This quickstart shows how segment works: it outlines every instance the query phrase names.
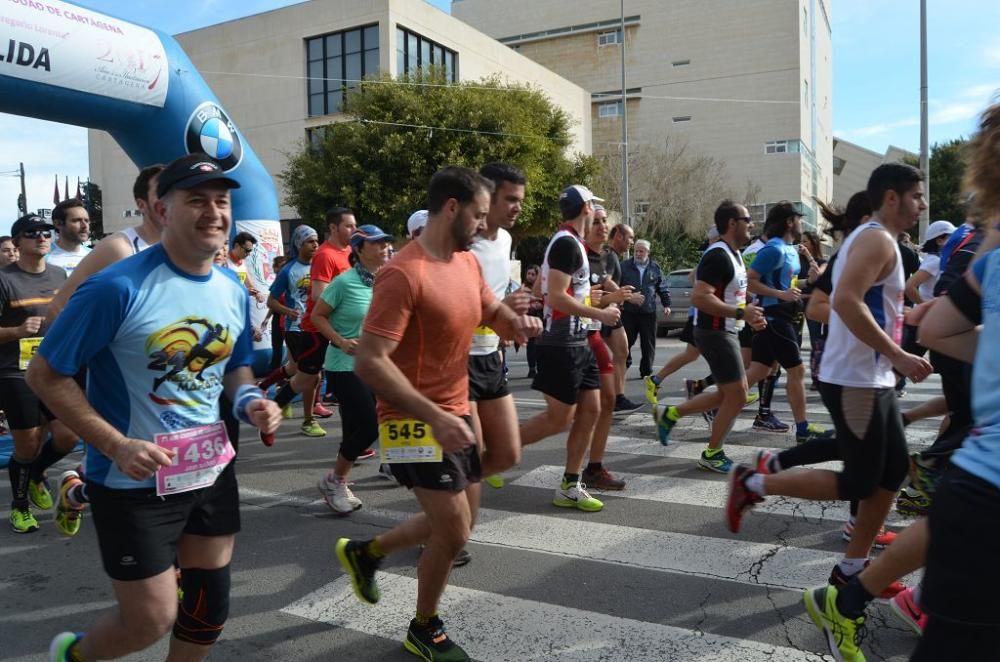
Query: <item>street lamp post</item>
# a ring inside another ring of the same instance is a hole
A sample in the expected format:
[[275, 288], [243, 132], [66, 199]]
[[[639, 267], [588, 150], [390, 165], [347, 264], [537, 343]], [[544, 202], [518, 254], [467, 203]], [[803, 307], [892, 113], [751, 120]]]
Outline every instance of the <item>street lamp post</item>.
[[629, 179], [628, 119], [627, 108], [626, 60], [624, 0], [621, 0], [620, 6], [621, 12], [621, 21], [620, 25], [621, 37], [621, 93], [622, 115], [622, 158], [623, 162], [622, 179], [622, 217], [624, 223], [630, 223]]
[[925, 177], [924, 188], [927, 208], [921, 215], [919, 221], [919, 241], [923, 242], [925, 237], [929, 220], [930, 191], [929, 178], [928, 114], [928, 82], [927, 59], [927, 5], [926, 0], [921, 0], [920, 7], [920, 64], [921, 86], [920, 90], [921, 98], [920, 103], [921, 109], [920, 150], [920, 168]]

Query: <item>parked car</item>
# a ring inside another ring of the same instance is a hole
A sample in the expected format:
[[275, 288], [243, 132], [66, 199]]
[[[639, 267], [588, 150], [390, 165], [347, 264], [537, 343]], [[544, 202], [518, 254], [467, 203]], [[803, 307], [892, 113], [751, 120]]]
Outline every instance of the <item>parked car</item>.
[[666, 335], [669, 331], [683, 328], [687, 321], [691, 300], [692, 284], [690, 280], [693, 269], [688, 268], [669, 272], [668, 279], [672, 303], [669, 317], [664, 314], [661, 307], [658, 312], [657, 323], [657, 335]]

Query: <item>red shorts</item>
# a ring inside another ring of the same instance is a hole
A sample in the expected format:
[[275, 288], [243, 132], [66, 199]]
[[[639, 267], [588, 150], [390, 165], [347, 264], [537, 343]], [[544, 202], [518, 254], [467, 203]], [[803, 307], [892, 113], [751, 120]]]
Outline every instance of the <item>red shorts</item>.
[[599, 373], [603, 375], [614, 373], [614, 366], [610, 352], [605, 342], [600, 333], [596, 331], [588, 332], [588, 342], [597, 362]]

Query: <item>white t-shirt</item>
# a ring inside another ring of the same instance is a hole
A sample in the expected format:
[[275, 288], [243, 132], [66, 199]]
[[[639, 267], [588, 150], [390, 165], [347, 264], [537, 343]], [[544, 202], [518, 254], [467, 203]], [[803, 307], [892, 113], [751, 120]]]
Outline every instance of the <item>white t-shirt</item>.
[[[485, 282], [499, 301], [505, 297], [511, 274], [510, 258], [512, 242], [511, 235], [502, 228], [498, 228], [496, 239], [490, 240], [481, 236], [476, 238], [470, 249], [479, 262]], [[481, 326], [475, 330], [469, 355], [477, 356], [493, 354], [499, 347], [499, 338], [489, 327]]]
[[926, 301], [934, 298], [933, 290], [939, 278], [940, 272], [940, 256], [936, 254], [928, 254], [924, 258], [919, 267], [919, 271], [923, 271], [931, 276], [919, 286], [918, 291], [922, 300]]
[[46, 258], [46, 262], [63, 268], [68, 276], [92, 249], [82, 245], [77, 250], [72, 252], [64, 250], [58, 244], [54, 242], [50, 251]]

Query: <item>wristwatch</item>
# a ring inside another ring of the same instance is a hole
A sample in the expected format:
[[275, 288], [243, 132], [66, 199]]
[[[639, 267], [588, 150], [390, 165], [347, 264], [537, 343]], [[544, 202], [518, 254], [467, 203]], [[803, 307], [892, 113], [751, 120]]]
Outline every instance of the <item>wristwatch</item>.
[[743, 320], [745, 315], [745, 308], [741, 307], [738, 307], [736, 311], [735, 319], [738, 320]]

